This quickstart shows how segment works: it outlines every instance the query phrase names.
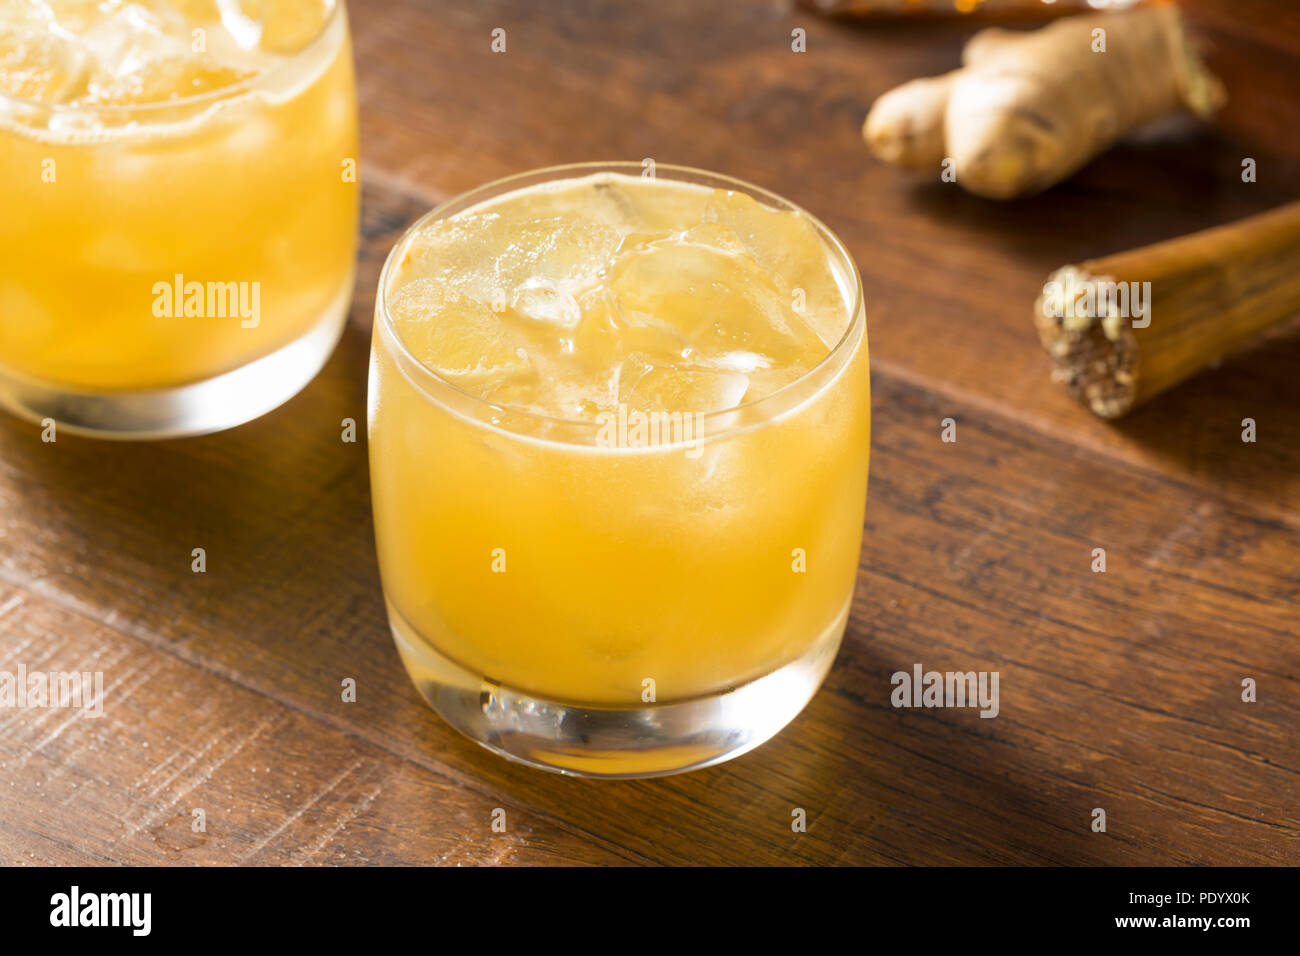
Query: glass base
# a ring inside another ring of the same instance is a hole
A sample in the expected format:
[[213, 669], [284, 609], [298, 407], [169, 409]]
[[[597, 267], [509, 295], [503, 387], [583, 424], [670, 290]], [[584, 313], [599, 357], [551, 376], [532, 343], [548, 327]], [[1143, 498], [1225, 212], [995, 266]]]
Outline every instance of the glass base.
[[606, 778], [640, 778], [666, 775], [716, 764], [744, 754], [774, 736], [800, 712], [816, 692], [836, 656], [847, 621], [848, 604], [831, 627], [798, 659], [746, 684], [700, 698], [625, 708], [567, 704], [523, 694], [468, 671], [423, 642], [389, 603], [389, 621], [401, 659], [421, 694], [440, 716], [470, 739], [513, 761], [565, 775]]
[[38, 383], [0, 367], [0, 406], [40, 425], [47, 418], [56, 422], [58, 431], [102, 439], [149, 440], [206, 434], [239, 425], [267, 413], [289, 400], [313, 379], [333, 351], [346, 322], [353, 284], [350, 279], [314, 328], [305, 335], [274, 352], [233, 371], [199, 382], [171, 388], [130, 391], [73, 390], [67, 387]]

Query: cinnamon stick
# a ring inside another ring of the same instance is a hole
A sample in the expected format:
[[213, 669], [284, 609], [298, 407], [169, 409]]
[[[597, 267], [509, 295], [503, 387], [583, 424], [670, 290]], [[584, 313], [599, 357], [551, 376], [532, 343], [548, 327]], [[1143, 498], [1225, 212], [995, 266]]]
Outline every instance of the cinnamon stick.
[[1041, 340], [1055, 363], [1054, 376], [1100, 417], [1116, 418], [1178, 383], [1300, 310], [1300, 201], [1237, 222], [1059, 269], [1050, 277], [1036, 303], [1034, 316]]

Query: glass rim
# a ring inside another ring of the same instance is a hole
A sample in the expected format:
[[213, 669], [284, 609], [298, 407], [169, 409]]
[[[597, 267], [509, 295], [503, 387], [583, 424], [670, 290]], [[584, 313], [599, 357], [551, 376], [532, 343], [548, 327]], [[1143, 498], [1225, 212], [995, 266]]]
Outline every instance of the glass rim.
[[[394, 262], [416, 232], [428, 223], [465, 211], [495, 196], [504, 195], [523, 182], [534, 185], [605, 172], [626, 173], [643, 171], [642, 162], [613, 160], [570, 163], [532, 169], [498, 178], [447, 198], [411, 223], [402, 233], [386, 257], [379, 276], [376, 294], [376, 320], [406, 366], [413, 368], [424, 381], [432, 383], [436, 390], [449, 392], [469, 407], [498, 411], [520, 419], [568, 429], [598, 431], [605, 426], [598, 419], [576, 419], [556, 417], [489, 400], [454, 383], [415, 357], [397, 332], [388, 309], [389, 284]], [[800, 398], [807, 383], [824, 375], [865, 332], [864, 292], [859, 268], [841, 239], [818, 218], [799, 205], [771, 191], [732, 176], [690, 166], [656, 163], [654, 170], [686, 175], [676, 180], [701, 186], [691, 175], [745, 193], [778, 210], [798, 212], [808, 220], [827, 247], [830, 257], [840, 259], [852, 284], [852, 302], [845, 330], [828, 353], [802, 375], [771, 393], [730, 408], [695, 413], [704, 424], [742, 415], [757, 416], [760, 423], [773, 419], [822, 391], [822, 385]], [[745, 422], [722, 428], [707, 437], [734, 432], [751, 423]], [[418, 385], [425, 397], [436, 402], [439, 396]], [[760, 410], [780, 409], [771, 415], [759, 415]], [[787, 406], [793, 396], [800, 399]]]
[[184, 110], [192, 106], [205, 106], [218, 102], [239, 100], [257, 88], [268, 85], [292, 65], [317, 51], [338, 19], [344, 15], [345, 0], [329, 0], [331, 7], [328, 15], [315, 35], [300, 49], [284, 56], [283, 60], [265, 72], [255, 74], [230, 85], [186, 96], [146, 103], [116, 105], [105, 103], [48, 103], [0, 91], [0, 104], [9, 104], [12, 108], [26, 112], [54, 115], [87, 116], [106, 114], [120, 116], [157, 114], [167, 110]]

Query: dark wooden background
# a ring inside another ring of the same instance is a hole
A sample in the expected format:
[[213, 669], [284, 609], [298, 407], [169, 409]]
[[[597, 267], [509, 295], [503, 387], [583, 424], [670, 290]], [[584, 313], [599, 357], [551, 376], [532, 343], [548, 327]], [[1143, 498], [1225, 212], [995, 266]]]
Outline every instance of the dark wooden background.
[[[872, 162], [858, 136], [871, 99], [902, 80], [951, 68], [975, 20], [860, 24], [826, 21], [783, 2], [432, 2], [352, 0], [363, 121], [364, 235], [353, 320], [326, 371], [294, 401], [257, 422], [217, 436], [155, 444], [41, 441], [37, 428], [0, 415], [0, 669], [104, 670], [108, 712], [95, 721], [52, 710], [0, 711], [0, 863], [332, 864], [891, 863], [1300, 863], [1300, 544], [1300, 329], [1293, 325], [1115, 426], [1095, 420], [1052, 383], [1029, 319], [1032, 301], [1051, 268], [1233, 219], [1300, 197], [1300, 9], [1288, 2], [1207, 0], [1186, 4], [1233, 101], [1213, 129], [1175, 122], [1115, 149], [1068, 182], [1035, 199], [997, 205]], [[364, 423], [368, 341], [377, 269], [402, 228], [436, 201], [498, 176], [566, 161], [646, 158], [711, 168], [759, 183], [808, 206], [846, 240], [864, 274], [873, 364], [874, 446], [859, 588], [844, 648], [824, 689], [782, 736], [719, 768], [652, 782], [571, 781], [509, 764], [457, 736], [425, 708], [403, 672], [387, 632], [373, 549], [365, 445], [340, 441], [342, 419]], [[912, 666], [1001, 672], [1001, 716], [984, 721], [973, 711], [891, 709], [889, 674]], [[958, 443], [940, 442], [940, 421], [958, 420]], [[192, 548], [206, 548], [208, 573], [190, 572]], [[1245, 156], [1258, 160], [1258, 183], [1240, 182]], [[358, 680], [357, 703], [340, 701], [342, 678]], [[1244, 417], [1258, 421], [1258, 443], [1239, 440]], [[1239, 700], [1244, 677], [1258, 681], [1258, 703]], [[1092, 808], [1107, 810], [1108, 832], [1090, 832]], [[1094, 547], [1107, 549], [1108, 572], [1089, 571]], [[807, 53], [790, 51], [792, 28], [807, 29]], [[495, 27], [508, 31], [505, 55], [488, 48]], [[792, 809], [806, 809], [807, 833], [791, 832]], [[207, 833], [192, 832], [192, 809], [206, 811]], [[507, 832], [489, 826], [496, 807], [507, 810]]]

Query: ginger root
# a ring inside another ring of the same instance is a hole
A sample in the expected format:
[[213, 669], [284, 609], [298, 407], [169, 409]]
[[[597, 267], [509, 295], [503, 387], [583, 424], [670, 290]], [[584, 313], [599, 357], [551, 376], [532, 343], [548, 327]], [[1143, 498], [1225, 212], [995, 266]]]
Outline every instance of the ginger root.
[[1069, 17], [1036, 31], [1022, 32], [993, 28], [978, 32], [964, 47], [962, 68], [941, 76], [911, 81], [879, 97], [864, 122], [863, 136], [880, 159], [910, 168], [935, 168], [950, 158], [959, 183], [972, 193], [1003, 200], [1039, 191], [1067, 177], [1131, 130], [1183, 107], [1206, 117], [1223, 104], [1223, 89], [1194, 51], [1176, 7], [1157, 6], [1118, 13]]
[[864, 129], [864, 136], [877, 156], [887, 162], [913, 169], [930, 168], [939, 163], [945, 154], [944, 117], [953, 81], [963, 71], [957, 70], [941, 76], [921, 78], [907, 82], [878, 98], [868, 115]]

